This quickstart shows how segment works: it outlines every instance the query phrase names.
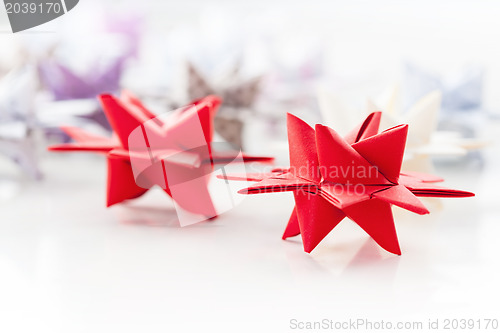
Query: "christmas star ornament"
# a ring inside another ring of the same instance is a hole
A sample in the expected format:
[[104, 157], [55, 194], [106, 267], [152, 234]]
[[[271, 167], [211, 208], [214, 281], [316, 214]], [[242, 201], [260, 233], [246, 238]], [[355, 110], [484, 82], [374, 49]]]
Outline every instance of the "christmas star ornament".
[[[49, 93], [51, 100], [45, 103], [44, 109], [48, 110], [52, 109], [56, 109], [61, 111], [58, 118], [61, 119], [72, 117], [71, 123], [81, 124], [90, 123], [98, 125], [107, 131], [110, 131], [110, 126], [96, 98], [102, 91], [113, 93], [119, 91], [120, 87], [120, 81], [124, 70], [127, 57], [115, 57], [108, 59], [101, 59], [95, 60], [86, 66], [84, 70], [76, 70], [67, 65], [60, 62], [55, 59], [47, 59], [39, 62], [38, 67], [39, 78], [43, 88]], [[47, 123], [47, 127], [61, 124], [56, 124], [52, 121]], [[46, 119], [45, 115], [41, 113], [41, 118]]]
[[72, 69], [64, 64], [52, 59], [40, 62], [39, 67], [39, 73], [41, 81], [44, 87], [51, 92], [55, 100], [66, 100], [96, 98], [102, 91], [115, 92], [119, 90], [119, 84], [124, 65], [126, 59], [122, 58], [116, 58], [105, 62], [97, 62], [89, 65], [85, 72], [79, 72]]
[[42, 179], [42, 174], [38, 166], [37, 149], [38, 135], [34, 101], [37, 89], [36, 77], [34, 74], [34, 69], [29, 65], [25, 65], [9, 72], [0, 82], [0, 153], [10, 159], [16, 164], [28, 175], [34, 179]]
[[404, 113], [398, 106], [400, 93], [398, 85], [389, 89], [375, 102], [371, 99], [367, 100], [365, 110], [353, 108], [348, 105], [338, 96], [329, 92], [325, 88], [318, 90], [318, 100], [323, 118], [326, 124], [335, 124], [341, 132], [353, 127], [359, 118], [366, 114], [379, 110], [383, 110], [380, 128], [385, 129], [393, 127], [398, 124], [405, 123], [409, 125], [408, 139], [402, 169], [427, 173], [434, 172], [431, 157], [450, 156], [463, 156], [469, 151], [481, 149], [487, 143], [481, 140], [470, 138], [464, 138], [459, 132], [445, 131], [438, 130], [438, 126], [442, 95], [440, 91], [433, 91], [421, 98]]
[[237, 180], [254, 180], [259, 182], [239, 192], [245, 194], [292, 191], [294, 195], [295, 207], [283, 235], [283, 239], [301, 234], [305, 251], [310, 252], [320, 243], [322, 239], [346, 217], [355, 222], [383, 248], [389, 252], [400, 256], [401, 252], [392, 215], [391, 205], [395, 205], [418, 214], [430, 213], [417, 197], [467, 197], [475, 195], [469, 192], [440, 187], [432, 184], [443, 180], [434, 176], [411, 172], [400, 172], [408, 129], [408, 125], [399, 125], [378, 134], [381, 112], [376, 112], [369, 115], [363, 123], [343, 138], [331, 128], [318, 124], [314, 129], [300, 119], [289, 114], [287, 121], [291, 168], [277, 169], [268, 174], [230, 175], [222, 178]]
[[213, 119], [222, 100], [215, 96], [207, 96], [186, 107], [167, 114], [165, 118], [159, 117], [152, 113], [136, 98], [128, 92], [123, 92], [121, 99], [110, 95], [100, 95], [100, 101], [113, 130], [112, 138], [95, 135], [74, 127], [63, 128], [76, 142], [49, 147], [53, 151], [85, 151], [105, 154], [108, 164], [107, 207], [141, 196], [154, 186], [159, 186], [173, 199], [175, 206], [193, 214], [202, 215], [205, 219], [218, 216], [208, 189], [208, 182], [216, 164], [226, 164], [232, 162], [248, 162], [252, 161], [271, 162], [273, 158], [215, 151], [212, 144], [213, 128]]
[[243, 147], [242, 134], [244, 125], [242, 113], [251, 112], [256, 99], [259, 93], [260, 77], [256, 77], [249, 79], [242, 79], [237, 65], [223, 78], [219, 84], [211, 83], [207, 80], [193, 64], [188, 63], [188, 99], [195, 100], [207, 95], [216, 94], [222, 97], [224, 103], [218, 116], [214, 119], [214, 125], [216, 132], [235, 147], [239, 148]]
[[469, 123], [462, 123], [462, 126], [469, 127], [476, 125], [478, 119], [484, 111], [483, 103], [484, 69], [477, 67], [466, 67], [463, 71], [452, 76], [442, 76], [427, 70], [411, 63], [406, 63], [403, 72], [403, 102], [406, 107], [416, 103], [421, 97], [435, 90], [442, 91], [442, 110], [441, 121], [453, 121], [453, 118], [459, 118], [461, 122], [466, 121], [468, 115]]
[[431, 157], [448, 156], [463, 156], [469, 151], [476, 150], [484, 147], [487, 143], [483, 140], [471, 138], [464, 138], [460, 132], [438, 130], [439, 118], [442, 102], [443, 94], [438, 90], [432, 91], [421, 98], [405, 112], [398, 108], [398, 102], [400, 98], [400, 90], [398, 86], [395, 86], [386, 93], [385, 104], [382, 100], [383, 107], [368, 99], [367, 108], [368, 112], [372, 112], [381, 109], [385, 111], [382, 118], [381, 128], [388, 128], [400, 123], [406, 123], [410, 126], [407, 145], [407, 155], [405, 156], [404, 169], [423, 172], [434, 172]]

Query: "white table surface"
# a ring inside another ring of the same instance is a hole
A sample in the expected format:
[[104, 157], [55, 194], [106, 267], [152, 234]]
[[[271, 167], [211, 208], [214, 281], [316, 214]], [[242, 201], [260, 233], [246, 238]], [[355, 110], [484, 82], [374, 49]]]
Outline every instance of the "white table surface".
[[[0, 182], [0, 332], [289, 332], [291, 319], [302, 321], [365, 319], [376, 321], [422, 321], [425, 329], [429, 319], [500, 319], [500, 201], [497, 190], [500, 184], [500, 159], [498, 142], [484, 150], [484, 168], [460, 166], [438, 167], [439, 174], [447, 178], [447, 185], [477, 192], [476, 198], [425, 201], [432, 213], [420, 216], [395, 208], [396, 225], [403, 254], [395, 257], [381, 249], [354, 223], [345, 219], [310, 255], [304, 252], [299, 237], [285, 242], [280, 238], [294, 204], [290, 194], [272, 194], [249, 196], [238, 207], [223, 214], [216, 220], [182, 228], [178, 226], [170, 199], [158, 190], [130, 203], [105, 209], [105, 181], [106, 167], [104, 158], [86, 155], [45, 155], [42, 161], [45, 179], [39, 183], [26, 181], [16, 174], [3, 175]], [[493, 134], [498, 124], [490, 129]]]

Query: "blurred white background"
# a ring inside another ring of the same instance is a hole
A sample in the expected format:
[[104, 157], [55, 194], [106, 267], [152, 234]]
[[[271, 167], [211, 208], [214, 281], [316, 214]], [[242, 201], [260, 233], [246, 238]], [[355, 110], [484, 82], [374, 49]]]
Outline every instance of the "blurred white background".
[[[354, 81], [362, 79], [365, 85], [355, 84], [361, 98], [370, 92], [380, 90], [399, 79], [403, 62], [410, 61], [430, 70], [445, 74], [455, 73], [467, 65], [480, 65], [486, 70], [484, 104], [496, 112], [500, 107], [500, 96], [495, 92], [500, 83], [499, 45], [498, 40], [500, 6], [497, 1], [383, 1], [259, 1], [202, 1], [186, 0], [181, 2], [169, 1], [109, 1], [86, 0], [79, 3], [78, 11], [42, 26], [14, 36], [10, 34], [5, 10], [0, 12], [0, 21], [4, 32], [0, 36], [3, 47], [1, 55], [6, 61], [15, 62], [16, 48], [20, 40], [27, 39], [32, 43], [74, 32], [58, 30], [58, 26], [70, 27], [92, 39], [96, 27], [90, 14], [83, 23], [77, 17], [102, 7], [118, 12], [134, 10], [146, 17], [149, 32], [157, 34], [154, 46], [162, 48], [161, 38], [171, 31], [185, 26], [203, 29], [203, 33], [215, 43], [242, 38], [257, 44], [256, 37], [277, 34], [289, 57], [293, 59], [293, 53], [307, 52], [304, 47], [321, 45], [325, 50], [324, 60], [327, 75]], [[156, 52], [149, 48], [143, 52]], [[57, 35], [47, 37], [44, 33]], [[299, 46], [294, 48], [290, 44]]]

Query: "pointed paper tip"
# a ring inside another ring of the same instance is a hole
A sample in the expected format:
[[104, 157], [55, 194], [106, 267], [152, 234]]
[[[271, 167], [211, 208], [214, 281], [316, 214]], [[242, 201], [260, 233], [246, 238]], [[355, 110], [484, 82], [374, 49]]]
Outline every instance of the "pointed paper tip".
[[372, 112], [370, 116], [371, 116], [371, 123], [372, 123], [374, 128], [375, 134], [377, 133], [380, 127], [380, 123], [382, 118], [382, 111], [377, 110], [377, 111]]
[[[222, 104], [223, 100], [220, 96], [216, 95], [208, 95], [204, 97], [193, 101], [192, 102], [196, 108], [196, 109], [199, 113], [202, 109], [206, 107], [209, 111], [209, 118], [210, 118], [209, 122], [212, 124], [221, 104]], [[208, 126], [212, 128], [213, 125]], [[209, 131], [212, 132], [213, 128]]]
[[[115, 98], [112, 94], [108, 93], [103, 93], [97, 96], [97, 97], [104, 111], [105, 111], [105, 107], [106, 104], [110, 102], [108, 101], [114, 100]], [[108, 114], [105, 112], [106, 116], [108, 119], [109, 121]]]
[[102, 102], [106, 100], [114, 98], [112, 94], [108, 93], [103, 93], [99, 95], [98, 94], [98, 99]]
[[289, 230], [285, 230], [282, 236], [282, 240], [288, 240], [286, 239], [290, 238], [300, 235], [300, 233], [298, 234], [290, 233], [290, 231]]
[[379, 130], [381, 119], [381, 115], [382, 115], [381, 111], [374, 111], [369, 114], [362, 123], [349, 132], [345, 137], [345, 139], [349, 144], [353, 144], [359, 142], [359, 141], [373, 136], [377, 134]]
[[421, 206], [419, 210], [414, 212], [420, 215], [425, 215], [430, 214], [430, 212], [428, 208], [417, 198], [419, 197], [416, 197], [417, 199], [421, 204]]
[[302, 233], [302, 238], [304, 251], [307, 253], [310, 253], [317, 247], [321, 240], [317, 241], [315, 241], [312, 239], [307, 237], [307, 232], [306, 234]]
[[315, 124], [314, 129], [315, 127], [316, 132], [318, 129], [326, 128], [330, 128], [328, 126], [320, 124]]
[[430, 214], [430, 212], [425, 206], [425, 209], [420, 210], [422, 211], [420, 211], [416, 213], [420, 215], [425, 215]]
[[[333, 136], [332, 134], [337, 132], [333, 129], [328, 126], [321, 124], [316, 124], [314, 127], [315, 132], [316, 130], [316, 140], [319, 137], [318, 133], [323, 133], [323, 135]], [[338, 139], [340, 138], [337, 134], [336, 138]]]
[[396, 132], [394, 131], [405, 133], [406, 136], [407, 134], [409, 125], [407, 124], [400, 124], [385, 130], [381, 133], [392, 132]]
[[290, 229], [288, 226], [287, 227], [284, 232], [282, 236], [282, 239], [285, 240], [289, 238], [294, 237], [300, 235], [300, 230], [295, 231]]
[[390, 253], [400, 256], [401, 256], [402, 253], [400, 247], [399, 242], [396, 242], [396, 243], [393, 249], [383, 247], [384, 249]]
[[304, 250], [306, 253], [310, 253], [314, 250], [315, 246], [313, 247], [314, 246], [304, 244], [304, 246], [303, 244]]
[[211, 103], [214, 108], [219, 106], [223, 101], [223, 98], [217, 95], [209, 95], [204, 98], [205, 99]]
[[376, 241], [375, 241], [380, 247], [386, 251], [395, 255], [401, 256], [402, 253], [400, 247], [399, 243], [396, 239], [396, 243], [391, 245], [390, 247], [383, 246]]
[[111, 194], [109, 190], [108, 190], [106, 198], [106, 208], [108, 208], [116, 204], [120, 203], [124, 201], [123, 199], [121, 200], [117, 200], [116, 197]]
[[460, 192], [460, 196], [458, 197], [475, 197], [475, 193], [467, 191], [458, 191]]
[[[290, 113], [287, 113], [287, 130], [290, 148], [295, 148], [290, 144], [290, 140], [291, 136], [300, 137], [301, 135], [306, 136], [305, 131], [307, 131], [311, 132], [314, 128], [308, 124], [308, 123], [296, 116]], [[303, 141], [303, 139], [301, 140], [297, 140], [299, 141], [294, 144], [299, 144], [299, 142]], [[292, 151], [291, 149], [290, 152]]]
[[287, 113], [287, 122], [291, 121], [295, 121], [297, 120], [301, 121], [301, 119], [294, 115], [288, 112]]
[[108, 208], [118, 203], [119, 202], [114, 202], [109, 198], [107, 198], [106, 203], [106, 208]]
[[217, 95], [208, 95], [204, 97], [192, 101], [192, 105], [193, 103], [199, 107], [203, 107], [205, 104], [213, 109], [216, 109], [222, 104], [223, 100], [223, 98]]
[[287, 113], [287, 126], [289, 126], [293, 124], [300, 123], [298, 124], [303, 124], [307, 125], [307, 126], [312, 128], [309, 124], [300, 118], [288, 112]]

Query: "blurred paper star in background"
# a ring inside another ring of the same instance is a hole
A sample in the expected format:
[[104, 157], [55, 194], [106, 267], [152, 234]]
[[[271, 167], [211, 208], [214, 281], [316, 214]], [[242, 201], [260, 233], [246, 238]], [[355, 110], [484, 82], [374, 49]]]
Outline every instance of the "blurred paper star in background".
[[37, 125], [35, 115], [35, 97], [37, 89], [36, 71], [32, 66], [26, 65], [14, 69], [1, 79], [0, 86], [0, 154], [8, 158], [18, 165], [21, 170], [32, 178], [37, 180], [43, 177], [38, 165], [37, 150], [37, 143], [39, 139], [37, 135]]

